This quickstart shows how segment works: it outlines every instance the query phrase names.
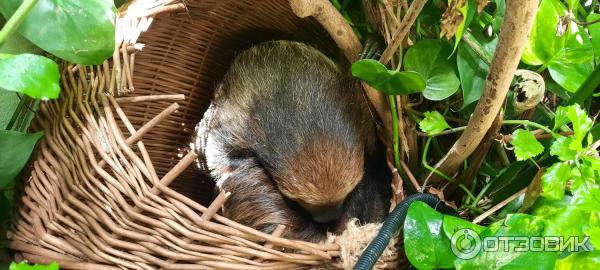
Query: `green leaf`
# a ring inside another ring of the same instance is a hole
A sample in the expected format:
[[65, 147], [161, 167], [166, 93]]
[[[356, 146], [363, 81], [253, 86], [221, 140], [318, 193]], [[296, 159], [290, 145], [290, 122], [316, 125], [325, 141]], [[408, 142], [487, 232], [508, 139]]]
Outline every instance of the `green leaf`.
[[5, 130], [12, 117], [13, 114], [18, 106], [20, 100], [16, 93], [10, 91], [6, 91], [0, 90], [0, 130]]
[[441, 132], [446, 129], [451, 128], [440, 113], [436, 111], [429, 111], [424, 113], [425, 118], [419, 122], [419, 126], [421, 130], [429, 135], [433, 135]]
[[549, 69], [552, 78], [560, 85], [571, 92], [575, 92], [592, 71], [593, 67], [593, 53], [591, 43], [588, 38], [582, 27], [578, 27], [574, 22], [569, 23], [569, 31], [560, 37], [556, 35], [556, 30], [559, 23], [559, 17], [566, 15], [567, 11], [566, 7], [558, 0], [542, 0], [530, 35], [529, 41], [522, 55], [522, 61], [533, 66], [543, 65]]
[[418, 72], [389, 70], [377, 60], [369, 59], [364, 59], [353, 63], [351, 69], [352, 75], [366, 82], [377, 90], [389, 95], [404, 95], [421, 92], [425, 89], [425, 80]]
[[47, 265], [39, 265], [41, 264], [30, 265], [26, 262], [22, 262], [16, 263], [17, 262], [12, 262], [10, 266], [9, 270], [59, 270], [59, 264], [56, 262], [52, 262], [51, 264]]
[[570, 179], [571, 168], [568, 164], [564, 163], [555, 163], [545, 172], [541, 179], [542, 187], [542, 196], [549, 199], [558, 200], [562, 200], [564, 196], [564, 190], [566, 182]]
[[[600, 61], [600, 23], [593, 23], [595, 24], [588, 25], [587, 28], [590, 34], [591, 38], [592, 46], [593, 48], [596, 61]], [[587, 22], [590, 22], [595, 21], [600, 19], [600, 14], [595, 13], [591, 13], [587, 18]]]
[[483, 232], [487, 228], [482, 226], [475, 224], [471, 222], [454, 216], [444, 215], [443, 218], [443, 229], [445, 234], [448, 239], [452, 239], [452, 236], [458, 231], [464, 229], [469, 229], [479, 234]]
[[419, 201], [412, 203], [408, 210], [407, 216], [404, 222], [404, 246], [407, 257], [412, 265], [419, 269], [451, 268], [455, 259], [450, 247], [450, 241], [445, 236], [442, 229], [443, 215], [437, 212], [426, 204]]
[[567, 111], [567, 115], [569, 119], [573, 124], [574, 136], [574, 140], [571, 144], [571, 149], [578, 150], [582, 150], [582, 143], [585, 138], [586, 134], [592, 129], [593, 122], [588, 116], [585, 110], [580, 107], [579, 104], [575, 104], [568, 107]]
[[459, 9], [462, 14], [463, 19], [457, 29], [455, 36], [455, 43], [452, 52], [453, 54], [456, 50], [458, 45], [462, 38], [463, 34], [473, 20], [477, 14], [477, 0], [467, 0], [464, 6]]
[[[487, 75], [489, 72], [489, 67], [473, 49], [465, 43], [461, 43], [458, 48], [457, 57], [457, 64], [463, 95], [463, 105], [461, 109], [478, 100], [483, 92]], [[491, 59], [494, 53], [498, 38], [494, 37], [493, 39], [478, 39], [476, 42], [484, 53]], [[470, 33], [465, 33], [465, 35], [471, 36]]]
[[404, 65], [406, 70], [415, 71], [422, 75], [426, 81], [426, 87], [422, 95], [429, 100], [442, 100], [449, 97], [457, 91], [460, 85], [460, 81], [457, 76], [453, 67], [454, 63], [448, 59], [452, 52], [451, 47], [446, 43], [440, 40], [434, 40], [430, 39], [420, 41], [408, 49], [404, 58]]
[[60, 91], [60, 87], [58, 83], [60, 76], [58, 66], [54, 61], [42, 56], [30, 54], [21, 54], [0, 60], [0, 88], [11, 91], [21, 92], [37, 99], [54, 99], [58, 97]]
[[494, 14], [494, 19], [492, 23], [493, 32], [495, 33], [499, 32], [499, 31], [504, 20], [506, 8], [506, 5], [505, 0], [495, 0], [496, 4], [496, 10]]
[[[500, 269], [504, 270], [511, 269], [553, 269], [556, 254], [549, 252], [525, 252], [517, 250], [519, 242], [513, 241], [498, 241], [498, 249], [495, 251], [485, 251], [481, 252], [475, 257], [469, 260], [464, 260], [460, 259], [455, 262], [456, 269]], [[492, 229], [488, 229], [481, 233], [479, 237], [491, 236], [502, 237], [506, 236], [511, 237], [521, 237], [520, 241], [527, 240], [527, 236], [539, 236], [543, 232], [544, 226], [544, 221], [534, 216], [523, 214], [512, 214], [507, 216], [497, 230]]]
[[544, 219], [545, 225], [543, 236], [555, 236], [564, 237], [564, 239], [568, 239], [570, 237], [585, 237], [583, 230], [589, 226], [590, 213], [582, 210], [578, 207], [563, 203], [563, 201], [549, 201], [545, 200], [534, 210], [533, 214]]
[[573, 141], [573, 137], [566, 137], [562, 136], [554, 141], [551, 146], [550, 149], [550, 154], [556, 156], [562, 161], [567, 161], [576, 159], [577, 151], [571, 149], [570, 146]]
[[[115, 7], [113, 1], [99, 0], [75, 1], [45, 0], [39, 0], [20, 27], [19, 32], [28, 39], [39, 47], [50, 53], [73, 63], [89, 65], [101, 63], [112, 55], [115, 48]], [[1, 0], [0, 5], [0, 12], [8, 19], [16, 10], [23, 0]]]
[[0, 188], [5, 186], [14, 179], [14, 178], [26, 164], [32, 152], [37, 141], [43, 136], [42, 132], [27, 134], [13, 131], [1, 130], [0, 135]]
[[600, 250], [600, 227], [590, 227], [592, 228], [588, 228], [585, 232], [590, 238], [590, 241], [596, 250]]
[[15, 33], [9, 37], [4, 43], [0, 45], [0, 53], [11, 54], [31, 53], [34, 54], [41, 54], [43, 51], [18, 33]]
[[538, 155], [544, 151], [544, 147], [535, 137], [530, 131], [522, 129], [516, 129], [512, 134], [512, 143], [514, 147], [514, 152], [518, 160], [525, 160], [534, 157]]
[[572, 254], [565, 258], [557, 261], [555, 270], [569, 270], [592, 269], [600, 269], [600, 251], [596, 250], [597, 251], [583, 252], [579, 252]]

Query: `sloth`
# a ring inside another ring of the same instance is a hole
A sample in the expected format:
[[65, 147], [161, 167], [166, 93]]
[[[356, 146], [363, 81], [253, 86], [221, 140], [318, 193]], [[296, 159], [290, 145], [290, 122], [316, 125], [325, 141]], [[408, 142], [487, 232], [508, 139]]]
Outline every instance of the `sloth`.
[[351, 218], [356, 218], [362, 223], [383, 221], [389, 207], [390, 179], [385, 173], [385, 152], [376, 135], [374, 122], [365, 97], [355, 81], [335, 62], [316, 49], [306, 44], [290, 41], [270, 41], [255, 45], [237, 55], [214, 94], [214, 98], [197, 127], [193, 146], [198, 154], [200, 168], [207, 170], [216, 181], [216, 189], [228, 191], [231, 195], [222, 208], [223, 215], [240, 223], [268, 233], [279, 224], [286, 225], [285, 237], [316, 242], [324, 239], [328, 232], [340, 232]]

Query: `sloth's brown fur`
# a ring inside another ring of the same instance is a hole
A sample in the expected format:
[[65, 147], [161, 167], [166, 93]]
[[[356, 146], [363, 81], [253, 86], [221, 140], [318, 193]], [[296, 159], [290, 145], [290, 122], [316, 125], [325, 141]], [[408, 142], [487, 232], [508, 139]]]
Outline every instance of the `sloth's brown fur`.
[[[353, 80], [332, 61], [314, 48], [300, 43], [287, 41], [276, 41], [259, 44], [238, 55], [215, 93], [215, 97], [198, 128], [198, 136], [195, 143], [203, 164], [217, 181], [217, 187], [233, 193], [224, 206], [223, 213], [235, 221], [269, 232], [279, 223], [288, 226], [288, 237], [307, 240], [319, 240], [323, 238], [326, 230], [335, 230], [338, 225], [329, 226], [315, 222], [310, 216], [333, 205], [343, 205], [343, 214], [338, 224], [356, 216], [362, 222], [380, 221], [384, 217], [389, 197], [389, 178], [377, 179], [373, 176], [378, 169], [371, 168], [365, 160], [382, 154], [375, 154], [376, 145], [374, 123], [369, 114], [366, 101]], [[378, 160], [376, 164], [383, 164], [383, 160]]]

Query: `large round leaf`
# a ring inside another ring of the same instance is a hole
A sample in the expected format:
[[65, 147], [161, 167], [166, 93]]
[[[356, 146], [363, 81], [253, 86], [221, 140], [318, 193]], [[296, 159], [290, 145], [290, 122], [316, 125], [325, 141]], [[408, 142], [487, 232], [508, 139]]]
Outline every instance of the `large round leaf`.
[[582, 27], [578, 27], [574, 22], [568, 22], [568, 30], [563, 35], [557, 36], [557, 25], [559, 25], [559, 17], [567, 14], [567, 8], [558, 0], [542, 0], [533, 25], [528, 44], [526, 44], [522, 57], [522, 61], [530, 65], [543, 65], [549, 69], [551, 77], [562, 87], [571, 92], [575, 92], [578, 88], [591, 73], [593, 69], [592, 61], [594, 56], [591, 42]]
[[424, 97], [430, 100], [442, 100], [449, 97], [457, 91], [460, 85], [460, 82], [455, 72], [453, 62], [447, 58], [452, 54], [452, 48], [445, 42], [438, 40], [423, 40], [408, 49], [404, 58], [404, 65], [406, 70], [415, 71], [422, 75], [426, 81], [426, 87], [423, 93]]
[[54, 61], [42, 56], [30, 54], [19, 54], [21, 55], [11, 56], [3, 55], [0, 59], [0, 89], [19, 92], [26, 94], [31, 97], [39, 99], [54, 99], [58, 97], [60, 91], [60, 87], [58, 83], [60, 76], [58, 66]]
[[37, 141], [43, 136], [42, 132], [31, 134], [27, 134], [14, 131], [0, 130], [0, 188], [6, 186], [21, 170], [27, 162]]
[[416, 200], [409, 208], [404, 224], [404, 247], [408, 260], [418, 269], [452, 268], [455, 257], [450, 248], [450, 240], [446, 238], [442, 227], [444, 215], [437, 212], [426, 204]]
[[366, 82], [377, 90], [389, 95], [403, 95], [420, 92], [425, 89], [425, 81], [421, 75], [416, 72], [408, 71], [402, 71], [388, 70], [384, 65], [377, 61], [372, 59], [366, 59], [355, 62], [351, 67], [352, 75]]
[[[101, 0], [71, 1], [51, 0], [40, 0], [30, 12], [19, 29], [20, 33], [39, 47], [63, 59], [80, 64], [99, 64], [112, 55], [115, 47], [115, 9], [113, 1]], [[4, 17], [9, 18], [21, 4], [22, 0], [1, 0], [0, 5], [0, 11]]]

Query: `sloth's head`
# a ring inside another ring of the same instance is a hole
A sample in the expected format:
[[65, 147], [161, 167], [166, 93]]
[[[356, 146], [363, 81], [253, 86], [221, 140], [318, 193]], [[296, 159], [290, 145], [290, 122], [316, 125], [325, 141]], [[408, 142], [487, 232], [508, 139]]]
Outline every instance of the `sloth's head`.
[[281, 193], [286, 197], [296, 202], [311, 214], [314, 220], [320, 223], [327, 223], [338, 219], [342, 216], [344, 200], [362, 179], [364, 170], [364, 144], [351, 144], [330, 138], [318, 138], [305, 145], [298, 151], [287, 158], [287, 168], [274, 173], [273, 177]]

